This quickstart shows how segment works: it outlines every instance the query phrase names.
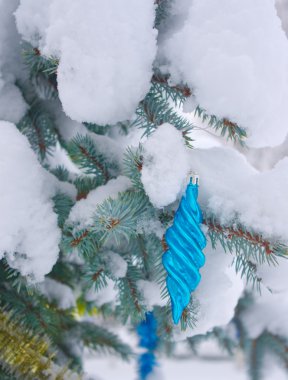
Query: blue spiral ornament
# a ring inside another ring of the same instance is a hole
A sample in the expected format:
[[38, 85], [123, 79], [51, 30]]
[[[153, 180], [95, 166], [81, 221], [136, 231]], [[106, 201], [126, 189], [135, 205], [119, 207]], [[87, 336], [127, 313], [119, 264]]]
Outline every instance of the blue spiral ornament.
[[145, 316], [145, 320], [140, 323], [137, 328], [137, 332], [140, 339], [139, 346], [146, 349], [146, 352], [140, 355], [138, 361], [138, 367], [139, 375], [141, 380], [146, 380], [148, 376], [152, 373], [154, 368], [157, 364], [156, 359], [154, 352], [156, 349], [158, 343], [157, 328], [157, 321], [154, 316], [152, 312], [148, 312]]
[[173, 320], [175, 324], [178, 324], [184, 309], [189, 305], [191, 294], [199, 284], [201, 277], [199, 270], [205, 263], [205, 257], [202, 251], [206, 245], [206, 239], [200, 227], [203, 219], [201, 210], [197, 202], [198, 194], [198, 177], [190, 177], [186, 192], [183, 196], [175, 215], [173, 225], [166, 231], [165, 238], [168, 248], [164, 254], [162, 260], [167, 273], [166, 285], [171, 299]]

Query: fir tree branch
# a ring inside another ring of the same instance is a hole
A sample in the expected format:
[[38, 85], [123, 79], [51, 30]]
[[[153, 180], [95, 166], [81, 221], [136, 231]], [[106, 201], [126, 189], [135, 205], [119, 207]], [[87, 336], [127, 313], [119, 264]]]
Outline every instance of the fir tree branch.
[[160, 343], [161, 341], [166, 342], [170, 342], [172, 337], [173, 328], [171, 314], [171, 305], [168, 305], [163, 307], [157, 306], [154, 307], [153, 312], [157, 321], [157, 335], [158, 335], [160, 339]]
[[70, 174], [68, 170], [64, 167], [65, 166], [59, 165], [54, 168], [51, 168], [49, 171], [54, 175], [55, 175], [58, 180], [62, 182], [73, 182], [71, 181], [70, 180]]
[[43, 56], [38, 48], [34, 48], [30, 45], [27, 42], [24, 46], [24, 47], [23, 53], [24, 61], [29, 68], [30, 68], [30, 72], [35, 73], [47, 73], [47, 75], [49, 75], [57, 73], [57, 69], [59, 64], [59, 60], [55, 57], [45, 57]]
[[1, 368], [1, 364], [0, 366], [0, 379], [3, 380], [17, 380], [16, 377], [12, 376], [13, 375], [8, 373], [10, 372], [7, 370], [4, 369], [6, 368]]
[[145, 311], [146, 311], [144, 307], [143, 302], [142, 296], [138, 289], [137, 285], [137, 281], [142, 278], [142, 274], [136, 266], [130, 265], [128, 267], [126, 276], [117, 280], [116, 283], [119, 290], [119, 294], [120, 304], [117, 308], [122, 319], [125, 324], [130, 317], [131, 322], [136, 323], [144, 319]]
[[[150, 91], [156, 95], [161, 94], [163, 98], [167, 100], [171, 99], [176, 106], [182, 105], [188, 97], [192, 96], [192, 92], [187, 85], [183, 84], [177, 85], [169, 85], [169, 75], [164, 75], [158, 72], [153, 75], [152, 80], [153, 87]], [[210, 115], [203, 109], [198, 105], [195, 110], [195, 115], [201, 118], [203, 122], [208, 122], [209, 127], [221, 132], [221, 136], [225, 136], [229, 139], [235, 142], [239, 142], [242, 146], [247, 136], [246, 131], [235, 123], [231, 122], [228, 118], [224, 118], [220, 119], [214, 115]]]
[[168, 74], [164, 75], [158, 71], [153, 74], [152, 81], [153, 87], [152, 91], [155, 91], [156, 94], [160, 94], [168, 101], [170, 98], [176, 106], [182, 105], [185, 100], [192, 95], [190, 88], [186, 85], [182, 84], [176, 85], [170, 85], [169, 82], [170, 75]]
[[247, 283], [252, 283], [253, 287], [254, 287], [260, 292], [261, 292], [261, 288], [260, 287], [262, 283], [262, 278], [258, 276], [257, 271], [257, 265], [243, 255], [237, 255], [233, 260], [233, 261], [235, 268], [236, 273], [240, 273], [241, 277], [241, 278], [245, 277]]
[[104, 185], [110, 178], [107, 167], [104, 163], [105, 161], [103, 155], [97, 151], [97, 148], [92, 139], [88, 135], [84, 136], [78, 134], [67, 146], [68, 152], [72, 160], [84, 170], [86, 174], [94, 174]]
[[57, 79], [56, 75], [59, 63], [58, 59], [54, 57], [44, 57], [38, 48], [34, 48], [30, 45], [26, 43], [24, 46], [23, 56], [24, 62], [29, 69], [30, 77], [30, 81], [40, 99], [48, 99], [46, 100], [55, 99], [58, 97]]
[[90, 191], [94, 189], [103, 184], [102, 178], [97, 177], [99, 176], [94, 177], [86, 176], [80, 176], [75, 179], [73, 183], [75, 186], [77, 190], [77, 195], [76, 200], [78, 201], [82, 199], [86, 199]]
[[92, 230], [101, 236], [101, 240], [105, 241], [108, 237], [113, 239], [117, 242], [120, 237], [124, 237], [128, 241], [131, 236], [137, 235], [137, 222], [139, 218], [150, 206], [149, 200], [147, 198], [142, 192], [126, 191], [127, 192], [120, 193], [117, 199], [113, 199], [109, 198], [96, 208]]
[[97, 253], [103, 244], [103, 241], [101, 241], [101, 235], [97, 234], [91, 229], [86, 228], [82, 229], [78, 229], [73, 226], [69, 225], [65, 225], [62, 236], [61, 247], [63, 252], [68, 253], [76, 249], [84, 257], [88, 257], [92, 256]]
[[[175, 88], [171, 88], [158, 81], [154, 80], [148, 93], [140, 103], [136, 110], [136, 118], [132, 124], [144, 129], [144, 135], [149, 135], [160, 125], [164, 123], [169, 123], [182, 132], [184, 138], [187, 145], [190, 146], [191, 140], [189, 133], [194, 127], [192, 123], [184, 117], [180, 115], [174, 107], [170, 105], [169, 98], [173, 99], [175, 106], [179, 106], [182, 102], [183, 96], [182, 92], [177, 92]], [[180, 104], [177, 104], [178, 100]]]
[[208, 228], [208, 235], [210, 238], [213, 246], [215, 247], [218, 241], [223, 246], [224, 250], [232, 251], [235, 248], [237, 255], [242, 253], [247, 257], [251, 258], [261, 264], [265, 262], [277, 264], [277, 257], [287, 257], [288, 252], [287, 247], [280, 243], [275, 242], [275, 243], [265, 239], [260, 235], [247, 230], [242, 226], [223, 226], [215, 220], [206, 218], [204, 223]]
[[69, 215], [70, 211], [74, 204], [74, 202], [70, 197], [63, 193], [57, 193], [52, 199], [54, 203], [54, 210], [58, 216], [58, 223], [59, 227], [63, 227], [66, 220]]
[[265, 239], [259, 234], [246, 230], [244, 227], [235, 225], [231, 226], [223, 226], [215, 220], [206, 218], [204, 223], [208, 228], [208, 235], [214, 249], [219, 242], [224, 250], [235, 254], [233, 261], [235, 267], [236, 273], [240, 273], [241, 277], [245, 277], [247, 282], [252, 284], [260, 293], [261, 287], [262, 279], [257, 272], [257, 266], [261, 265], [265, 262], [269, 264], [277, 265], [279, 257], [287, 257], [287, 247], [279, 243], [274, 243]]
[[83, 124], [85, 125], [88, 130], [98, 135], [106, 135], [108, 130], [110, 126], [108, 125], [101, 125], [90, 123], [88, 123], [84, 122]]
[[143, 191], [143, 185], [141, 179], [141, 173], [143, 166], [143, 145], [142, 147], [141, 143], [137, 149], [129, 148], [127, 150], [124, 156], [124, 174], [128, 177], [129, 177], [133, 185], [133, 186], [136, 190]]
[[263, 366], [266, 354], [273, 354], [281, 360], [286, 368], [288, 367], [288, 344], [287, 340], [282, 337], [273, 334], [265, 330], [261, 335], [256, 338], [249, 341], [249, 345], [246, 353], [248, 364], [248, 368], [251, 380], [261, 380], [265, 374]]
[[192, 296], [188, 305], [184, 310], [181, 316], [180, 323], [181, 330], [185, 331], [189, 326], [189, 328], [193, 328], [196, 326], [197, 322], [197, 315], [199, 311], [199, 305]]
[[[34, 289], [32, 294], [28, 292], [26, 288], [22, 287], [19, 293], [9, 283], [9, 281], [0, 282], [0, 304], [10, 316], [11, 321], [17, 324], [20, 320], [23, 327], [37, 335], [41, 336], [44, 334], [50, 337], [51, 341], [50, 346], [65, 349], [65, 353], [69, 353], [63, 344], [67, 335], [72, 336], [76, 334], [81, 342], [83, 336], [83, 344], [87, 344], [92, 350], [94, 346], [98, 350], [118, 353], [124, 357], [128, 356], [130, 352], [128, 346], [123, 344], [111, 334], [108, 330], [98, 327], [94, 325], [95, 333], [90, 335], [89, 340], [84, 330], [85, 326], [87, 326], [75, 318], [74, 309], [61, 310]], [[2, 279], [7, 277], [4, 271]]]
[[209, 331], [205, 334], [201, 334], [191, 337], [190, 336], [187, 340], [193, 352], [197, 355], [198, 353], [198, 345], [205, 341], [212, 339], [216, 340], [220, 347], [224, 350], [230, 355], [234, 355], [237, 344], [236, 340], [231, 337], [227, 331], [227, 328], [217, 327], [216, 327]]
[[210, 115], [203, 109], [198, 105], [195, 110], [195, 115], [201, 118], [204, 123], [208, 122], [209, 127], [210, 127], [217, 131], [220, 131], [221, 135], [227, 137], [227, 139], [231, 140], [235, 142], [239, 142], [241, 145], [245, 145], [245, 139], [247, 138], [247, 134], [245, 129], [232, 122], [227, 118], [220, 119], [214, 115]]
[[237, 337], [239, 344], [245, 355], [249, 373], [251, 380], [261, 380], [265, 374], [264, 369], [264, 365], [267, 355], [271, 356], [271, 354], [280, 359], [286, 368], [288, 367], [288, 342], [286, 338], [273, 333], [267, 330], [262, 331], [257, 337], [250, 337], [245, 324], [242, 319], [243, 314], [245, 320], [245, 314], [254, 303], [254, 298], [252, 293], [245, 292], [243, 296], [241, 297], [235, 310], [235, 315], [232, 321], [235, 325], [237, 330]]
[[49, 171], [58, 178], [59, 181], [63, 182], [67, 182], [72, 184], [76, 187], [77, 191], [76, 202], [82, 199], [86, 199], [86, 198], [90, 191], [103, 184], [102, 179], [98, 177], [89, 175], [82, 175], [74, 177], [70, 175], [69, 171], [63, 166], [60, 165], [54, 168], [48, 168]]
[[81, 339], [85, 346], [96, 351], [118, 354], [124, 359], [126, 360], [132, 355], [132, 351], [130, 347], [122, 342], [117, 336], [104, 328], [89, 322], [82, 322], [78, 324], [78, 329]]
[[157, 5], [156, 10], [155, 24], [155, 28], [159, 28], [161, 25], [167, 18], [169, 14], [171, 4], [171, 0], [154, 0], [155, 4]]
[[65, 255], [60, 251], [60, 256], [58, 260], [54, 266], [52, 270], [48, 275], [48, 277], [60, 283], [64, 284], [68, 286], [72, 289], [77, 288], [82, 281], [84, 276], [83, 264], [69, 261], [65, 261]]
[[17, 125], [17, 127], [28, 139], [32, 148], [38, 155], [41, 160], [45, 159], [46, 154], [51, 154], [51, 150], [55, 147], [57, 142], [59, 139], [58, 133], [54, 124], [53, 120], [43, 107], [40, 102], [35, 101], [27, 113], [20, 121]]
[[[86, 280], [89, 287], [93, 286], [96, 292], [97, 292], [106, 287], [107, 285], [107, 268], [106, 270], [104, 263], [98, 258], [100, 257], [95, 257], [94, 259], [90, 261], [86, 268], [84, 269], [85, 275]], [[100, 256], [102, 255], [98, 255], [96, 256]]]

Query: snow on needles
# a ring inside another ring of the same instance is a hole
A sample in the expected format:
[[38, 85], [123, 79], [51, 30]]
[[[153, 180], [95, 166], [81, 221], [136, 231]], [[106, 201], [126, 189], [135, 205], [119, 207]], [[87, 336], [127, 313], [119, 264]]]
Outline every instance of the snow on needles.
[[93, 222], [93, 216], [96, 209], [98, 205], [105, 201], [109, 197], [113, 199], [117, 197], [119, 192], [126, 191], [131, 185], [130, 179], [124, 176], [120, 176], [116, 179], [112, 179], [102, 186], [100, 186], [95, 189], [90, 191], [86, 199], [82, 199], [75, 204], [72, 208], [69, 215], [68, 221], [73, 224], [74, 223], [78, 223], [80, 227], [90, 226]]
[[287, 105], [288, 91], [288, 43], [275, 9], [274, 2], [270, 0], [194, 0], [190, 6], [190, 11], [186, 21], [179, 25], [177, 31], [168, 37], [163, 46], [164, 54], [170, 63], [173, 80], [177, 82], [182, 80], [193, 88], [193, 92], [199, 104], [211, 114], [215, 114], [219, 117], [226, 117], [247, 129], [250, 144], [256, 146], [275, 145], [283, 141], [287, 133], [288, 111]]
[[268, 171], [263, 172], [259, 172], [254, 169], [241, 154], [234, 150], [229, 148], [194, 149], [189, 152], [192, 169], [196, 171], [200, 176], [199, 200], [202, 207], [208, 214], [216, 216], [222, 224], [230, 224], [238, 220], [243, 225], [251, 230], [259, 233], [268, 238], [278, 239], [283, 242], [288, 241], [287, 221], [288, 207], [287, 197], [288, 177], [288, 159], [287, 157], [279, 161], [275, 167]]
[[57, 217], [53, 210], [53, 205], [50, 199], [50, 188], [46, 182], [45, 171], [38, 162], [25, 136], [21, 135], [13, 124], [6, 122], [0, 122], [0, 174], [1, 182], [0, 205], [0, 258], [5, 256], [10, 266], [20, 271], [21, 275], [28, 276], [32, 282], [38, 282], [44, 280], [44, 275], [50, 272], [58, 257], [58, 245], [60, 241], [60, 231], [57, 225]]
[[73, 291], [70, 287], [66, 285], [56, 281], [50, 278], [45, 278], [44, 282], [38, 284], [38, 288], [41, 293], [47, 298], [49, 302], [55, 301], [60, 309], [68, 309], [76, 306], [76, 302], [75, 297]]
[[181, 132], [167, 122], [159, 127], [147, 141], [143, 145], [144, 149], [143, 158], [143, 167], [141, 173], [141, 178], [145, 191], [149, 197], [151, 202], [155, 207], [160, 208], [168, 205], [175, 201], [180, 193], [185, 179], [189, 171], [189, 158], [183, 137]]
[[152, 74], [152, 66], [156, 53], [156, 41], [157, 31], [153, 29], [155, 14], [154, 0], [112, 0], [104, 2], [99, 0], [45, 0], [45, 6], [38, 0], [22, 0], [16, 14], [17, 26], [24, 39], [38, 45], [44, 55], [60, 57], [58, 72], [58, 85], [59, 95], [65, 112], [74, 120], [92, 122], [100, 124], [111, 124], [131, 118], [139, 102], [145, 95], [149, 88]]
[[105, 259], [106, 263], [106, 264], [114, 278], [122, 278], [126, 276], [128, 265], [126, 261], [118, 254], [114, 252], [110, 251], [108, 251], [105, 255], [104, 261]]

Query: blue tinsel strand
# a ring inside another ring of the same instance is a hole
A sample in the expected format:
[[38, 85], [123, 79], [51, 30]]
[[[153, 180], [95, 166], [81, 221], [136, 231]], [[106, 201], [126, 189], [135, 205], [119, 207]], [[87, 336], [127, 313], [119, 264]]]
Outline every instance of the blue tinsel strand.
[[165, 235], [166, 242], [169, 247], [163, 256], [163, 264], [168, 274], [166, 282], [172, 305], [172, 313], [174, 324], [178, 323], [184, 310], [188, 305], [190, 301], [191, 292], [195, 290], [199, 283], [201, 278], [199, 270], [205, 263], [205, 257], [202, 251], [206, 245], [206, 239], [199, 225], [202, 223], [202, 214], [199, 206], [197, 202], [198, 194], [198, 183], [194, 184], [191, 178], [186, 190], [186, 194], [182, 197], [179, 208], [176, 212], [173, 224], [167, 231]]
[[147, 349], [147, 351], [140, 356], [138, 360], [138, 364], [140, 379], [142, 380], [146, 380], [149, 374], [153, 372], [155, 365], [157, 365], [155, 356], [153, 351], [156, 349], [158, 343], [157, 330], [157, 321], [154, 316], [153, 313], [149, 312], [150, 313], [146, 313], [146, 319], [140, 323], [137, 328], [137, 332], [140, 338], [139, 346]]

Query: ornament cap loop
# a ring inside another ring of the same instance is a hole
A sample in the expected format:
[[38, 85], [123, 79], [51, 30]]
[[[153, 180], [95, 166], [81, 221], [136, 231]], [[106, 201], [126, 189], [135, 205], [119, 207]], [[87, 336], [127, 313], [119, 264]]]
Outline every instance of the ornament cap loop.
[[198, 185], [199, 187], [199, 183], [200, 179], [199, 175], [194, 172], [190, 171], [187, 176], [187, 186], [190, 183], [194, 184], [192, 185]]

